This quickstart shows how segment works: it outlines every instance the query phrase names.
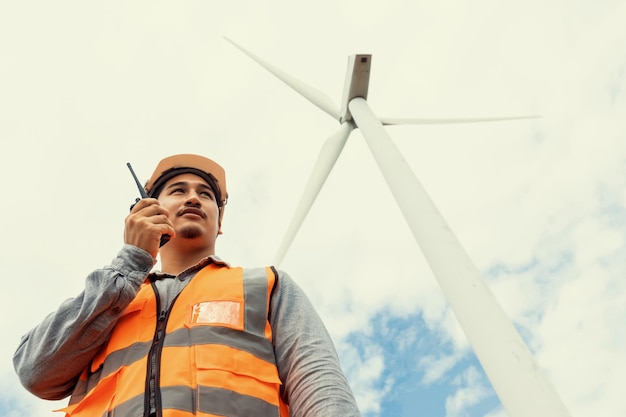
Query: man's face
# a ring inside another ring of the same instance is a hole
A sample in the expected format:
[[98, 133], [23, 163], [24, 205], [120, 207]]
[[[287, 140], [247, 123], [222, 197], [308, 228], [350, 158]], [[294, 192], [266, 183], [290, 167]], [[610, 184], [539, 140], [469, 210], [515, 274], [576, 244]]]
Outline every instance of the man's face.
[[171, 220], [176, 231], [176, 238], [191, 239], [204, 239], [212, 243], [218, 235], [219, 229], [219, 212], [216, 197], [207, 182], [197, 175], [186, 173], [177, 176], [167, 181], [158, 197], [159, 203], [169, 211]]

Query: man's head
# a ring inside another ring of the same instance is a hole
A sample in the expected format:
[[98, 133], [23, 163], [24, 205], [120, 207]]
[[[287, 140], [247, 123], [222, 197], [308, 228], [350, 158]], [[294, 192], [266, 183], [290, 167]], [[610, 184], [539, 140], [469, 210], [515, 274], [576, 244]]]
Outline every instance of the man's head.
[[228, 195], [226, 188], [225, 170], [217, 163], [209, 159], [202, 156], [190, 154], [180, 154], [167, 157], [160, 161], [152, 175], [145, 185], [146, 192], [150, 198], [158, 198], [163, 189], [163, 187], [168, 181], [177, 176], [183, 174], [193, 174], [205, 180], [211, 188], [216, 199], [219, 210], [219, 223], [221, 224]]

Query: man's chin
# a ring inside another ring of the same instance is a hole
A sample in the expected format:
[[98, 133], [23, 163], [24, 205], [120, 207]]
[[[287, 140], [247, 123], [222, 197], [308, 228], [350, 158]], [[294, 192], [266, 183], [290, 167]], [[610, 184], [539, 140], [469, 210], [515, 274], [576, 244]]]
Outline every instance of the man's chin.
[[177, 231], [177, 237], [180, 237], [186, 239], [195, 239], [203, 236], [204, 232], [202, 228], [196, 227], [191, 226], [189, 227], [185, 227]]

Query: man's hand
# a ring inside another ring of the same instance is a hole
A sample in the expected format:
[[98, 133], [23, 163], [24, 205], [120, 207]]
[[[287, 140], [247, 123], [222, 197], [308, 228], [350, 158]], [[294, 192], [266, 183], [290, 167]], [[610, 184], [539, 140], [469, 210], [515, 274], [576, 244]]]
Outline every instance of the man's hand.
[[173, 225], [169, 218], [169, 211], [159, 205], [158, 200], [153, 198], [147, 198], [139, 200], [125, 220], [124, 240], [126, 244], [130, 244], [145, 250], [155, 259], [159, 251], [161, 235], [168, 234], [173, 238], [175, 235]]

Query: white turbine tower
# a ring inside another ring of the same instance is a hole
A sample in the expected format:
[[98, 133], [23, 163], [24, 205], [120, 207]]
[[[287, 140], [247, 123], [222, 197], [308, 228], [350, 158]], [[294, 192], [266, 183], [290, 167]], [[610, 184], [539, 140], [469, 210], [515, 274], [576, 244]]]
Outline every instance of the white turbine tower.
[[326, 140], [277, 255], [276, 264], [280, 263], [339, 155], [352, 129], [360, 129], [385, 179], [446, 298], [509, 417], [570, 417], [569, 412], [548, 380], [510, 320], [482, 278], [479, 272], [405, 160], [382, 125], [391, 124], [460, 123], [518, 119], [535, 116], [475, 119], [378, 119], [366, 102], [371, 61], [371, 55], [352, 55], [349, 60], [341, 107], [337, 108], [328, 97], [272, 65], [227, 38], [233, 45], [341, 123], [340, 129]]

